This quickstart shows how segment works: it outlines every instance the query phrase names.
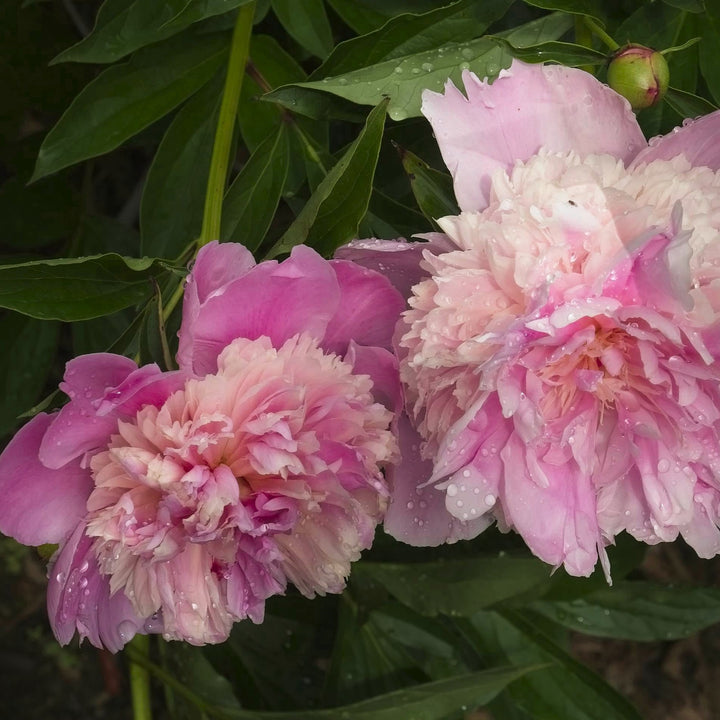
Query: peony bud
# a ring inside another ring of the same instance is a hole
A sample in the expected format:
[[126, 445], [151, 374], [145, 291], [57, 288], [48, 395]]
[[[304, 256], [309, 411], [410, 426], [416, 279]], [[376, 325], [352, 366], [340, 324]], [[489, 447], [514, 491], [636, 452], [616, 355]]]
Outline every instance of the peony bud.
[[614, 55], [608, 67], [607, 80], [610, 87], [628, 100], [635, 111], [650, 107], [658, 103], [664, 96], [669, 84], [669, 68], [663, 55], [659, 52], [647, 47], [630, 44], [618, 50]]

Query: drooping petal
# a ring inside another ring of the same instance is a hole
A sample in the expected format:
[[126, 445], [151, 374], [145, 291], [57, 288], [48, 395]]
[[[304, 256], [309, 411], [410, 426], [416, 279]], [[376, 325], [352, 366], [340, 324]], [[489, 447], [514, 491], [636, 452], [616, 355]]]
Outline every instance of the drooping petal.
[[346, 260], [334, 260], [329, 262], [335, 272], [340, 290], [340, 299], [335, 313], [328, 324], [322, 344], [323, 348], [330, 352], [344, 355], [351, 341], [367, 346], [391, 349], [393, 333], [401, 312], [405, 307], [405, 300], [383, 275]]
[[686, 120], [682, 127], [676, 128], [673, 132], [652, 139], [648, 147], [640, 152], [633, 161], [631, 167], [635, 168], [659, 159], [669, 160], [679, 155], [684, 155], [693, 167], [708, 167], [714, 171], [720, 170], [720, 144], [718, 140], [720, 133], [720, 111], [716, 111], [694, 120]]
[[384, 530], [396, 539], [414, 546], [433, 546], [462, 539], [471, 539], [488, 527], [493, 518], [485, 517], [464, 521], [450, 514], [446, 508], [446, 492], [426, 483], [433, 473], [433, 462], [421, 458], [422, 439], [405, 414], [398, 419], [398, 434], [402, 461], [388, 470], [388, 480], [391, 487], [391, 499], [385, 517]]
[[223, 294], [210, 296], [202, 305], [196, 317], [185, 317], [179, 334], [184, 352], [177, 357], [181, 370], [202, 375], [216, 371], [218, 354], [234, 339], [240, 337], [251, 339], [268, 336], [276, 347], [297, 334], [305, 332], [319, 339], [323, 337], [329, 322], [337, 310], [340, 294], [335, 273], [329, 264], [310, 248], [299, 246], [293, 249], [290, 258], [281, 263], [266, 261], [226, 285]]
[[479, 211], [487, 207], [490, 197], [490, 177], [498, 170], [508, 171], [516, 161], [526, 161], [542, 148], [556, 152], [573, 151], [581, 155], [607, 153], [629, 163], [647, 143], [626, 100], [585, 72], [578, 69], [556, 66], [531, 65], [515, 60], [508, 71], [503, 72], [490, 86], [468, 70], [462, 74], [467, 98], [449, 81], [443, 95], [426, 90], [423, 94], [422, 111], [431, 123], [446, 165], [453, 175], [456, 198], [462, 211]]
[[96, 647], [104, 647], [113, 652], [119, 651], [135, 634], [143, 630], [144, 620], [136, 615], [129, 600], [121, 591], [111, 596], [109, 580], [100, 573], [92, 548], [92, 539], [85, 534], [85, 525], [81, 522], [77, 526], [68, 540], [53, 559], [49, 568], [48, 602], [48, 613], [52, 629], [58, 641], [64, 646], [71, 640], [76, 630], [81, 638], [86, 638]]
[[537, 458], [529, 458], [532, 452], [515, 433], [502, 452], [505, 469], [504, 507], [507, 519], [521, 535], [533, 553], [546, 562], [556, 566], [564, 565], [571, 575], [590, 576], [598, 559], [598, 546], [601, 542], [596, 513], [595, 492], [589, 477], [583, 475], [575, 465], [545, 466], [548, 487], [542, 487], [529, 473], [528, 464], [541, 464]]
[[70, 533], [85, 513], [85, 505], [92, 486], [92, 481], [89, 471], [80, 467], [79, 463], [73, 463], [59, 469], [49, 469], [38, 460], [38, 451], [45, 433], [58, 417], [41, 413], [36, 416], [18, 432], [0, 456], [0, 531], [27, 545], [37, 545], [62, 542]]

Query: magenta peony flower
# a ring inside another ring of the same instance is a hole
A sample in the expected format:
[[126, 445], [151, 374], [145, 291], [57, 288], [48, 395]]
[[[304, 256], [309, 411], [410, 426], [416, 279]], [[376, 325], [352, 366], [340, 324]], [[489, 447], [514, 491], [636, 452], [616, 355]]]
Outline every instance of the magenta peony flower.
[[18, 433], [0, 458], [0, 530], [27, 544], [60, 543], [49, 570], [48, 608], [57, 640], [66, 644], [75, 633], [115, 652], [137, 632], [163, 632], [166, 638], [201, 644], [225, 640], [235, 620], [262, 621], [265, 598], [284, 591], [288, 579], [306, 596], [342, 591], [352, 563], [371, 543], [389, 494], [380, 467], [396, 458], [396, 442], [390, 427], [400, 396], [397, 363], [390, 351], [391, 335], [404, 300], [384, 277], [346, 261], [325, 261], [309, 248], [297, 247], [287, 261], [256, 264], [243, 246], [211, 244], [201, 249], [187, 284], [177, 372], [162, 373], [155, 365], [139, 368], [127, 358], [105, 354], [84, 356], [69, 362], [62, 387], [71, 400], [57, 415], [39, 414]]
[[[673, 540], [680, 534], [704, 558], [720, 552], [720, 171], [720, 113], [713, 113], [647, 145], [626, 101], [584, 71], [516, 62], [490, 86], [468, 71], [463, 76], [467, 98], [448, 82], [444, 95], [425, 91], [423, 106], [453, 177], [462, 214], [438, 220], [452, 249], [425, 251], [421, 269], [426, 275], [414, 288], [399, 333], [398, 349], [412, 427], [401, 425], [402, 462], [396, 471], [386, 527], [395, 537], [423, 546], [475, 535], [492, 522], [520, 533], [534, 554], [574, 575], [589, 575], [600, 558], [609, 579], [605, 548], [622, 530], [647, 543]], [[382, 264], [408, 274], [409, 255], [386, 245]], [[383, 248], [376, 246], [367, 262], [376, 264]], [[366, 249], [348, 249], [345, 256], [360, 258]]]

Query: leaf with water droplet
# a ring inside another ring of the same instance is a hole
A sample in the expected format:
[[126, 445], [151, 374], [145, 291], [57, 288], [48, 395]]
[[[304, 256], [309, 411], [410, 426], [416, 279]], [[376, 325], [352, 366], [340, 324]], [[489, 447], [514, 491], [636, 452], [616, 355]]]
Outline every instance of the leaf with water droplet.
[[461, 46], [456, 44], [379, 63], [332, 77], [284, 86], [264, 96], [263, 100], [275, 102], [300, 112], [314, 113], [312, 105], [303, 95], [309, 91], [329, 93], [357, 104], [376, 105], [384, 98], [389, 98], [388, 111], [391, 118], [402, 119], [419, 116], [422, 91], [427, 88], [440, 91], [449, 77], [456, 85], [461, 85], [461, 64], [466, 63], [466, 67], [482, 78], [487, 77], [494, 79], [502, 68], [508, 68], [512, 58], [508, 51], [490, 38], [480, 37]]

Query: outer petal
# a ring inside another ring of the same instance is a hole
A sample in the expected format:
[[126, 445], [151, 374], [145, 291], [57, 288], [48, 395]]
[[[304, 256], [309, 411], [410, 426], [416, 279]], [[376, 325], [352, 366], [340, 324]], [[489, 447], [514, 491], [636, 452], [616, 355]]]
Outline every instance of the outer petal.
[[433, 465], [431, 461], [420, 459], [421, 438], [405, 414], [398, 421], [399, 442], [402, 459], [395, 467], [389, 469], [388, 478], [391, 489], [391, 499], [385, 518], [384, 530], [396, 539], [414, 546], [436, 546], [442, 543], [474, 538], [491, 523], [492, 518], [484, 517], [474, 520], [462, 521], [451, 515], [446, 508], [446, 492], [425, 483], [432, 473]]
[[631, 166], [635, 167], [660, 159], [669, 160], [679, 155], [684, 155], [693, 166], [705, 166], [710, 168], [714, 171], [720, 170], [720, 111], [716, 111], [695, 120], [686, 120], [682, 127], [676, 128], [673, 132], [652, 139], [649, 146], [638, 154]]
[[126, 357], [109, 353], [94, 353], [80, 356], [69, 361], [66, 365], [63, 381], [59, 387], [82, 408], [89, 409], [94, 407], [94, 402], [104, 396], [106, 391], [117, 386], [126, 379], [128, 375], [138, 368], [136, 363]]
[[203, 375], [217, 370], [217, 356], [234, 339], [240, 337], [252, 339], [267, 335], [275, 347], [279, 347], [288, 339], [303, 331], [321, 340], [338, 305], [340, 294], [335, 273], [331, 266], [314, 251], [304, 246], [297, 246], [293, 251], [290, 258], [279, 264], [273, 261], [264, 262], [228, 284], [222, 294], [210, 296], [201, 307], [197, 317], [184, 316], [180, 336], [183, 352], [177, 356], [181, 369]]
[[41, 412], [17, 433], [0, 457], [0, 531], [27, 545], [38, 545], [46, 543], [58, 543], [65, 539], [85, 513], [85, 506], [92, 484], [89, 470], [85, 470], [74, 464], [55, 470], [46, 468], [38, 459], [39, 447], [48, 427], [53, 423], [54, 417]]
[[344, 356], [351, 340], [361, 345], [391, 349], [394, 329], [401, 312], [405, 309], [405, 300], [386, 278], [378, 273], [346, 260], [334, 260], [330, 262], [335, 272], [340, 289], [340, 300], [336, 312], [329, 323], [322, 344], [324, 349]]
[[338, 249], [335, 254], [336, 258], [350, 261], [376, 271], [387, 277], [404, 298], [410, 297], [411, 288], [427, 276], [428, 272], [421, 267], [424, 251], [429, 251], [434, 254], [451, 251], [457, 248], [448, 237], [440, 233], [432, 233], [424, 236], [429, 242], [408, 242], [403, 239], [389, 241], [376, 239], [356, 240]]
[[191, 274], [187, 278], [183, 301], [183, 331], [180, 335], [180, 342], [177, 357], [180, 367], [190, 367], [192, 363], [192, 352], [193, 326], [202, 305], [211, 295], [223, 293], [225, 287], [235, 279], [242, 276], [256, 265], [251, 253], [243, 246], [237, 243], [225, 243], [211, 242], [200, 249], [193, 265]]
[[382, 348], [361, 346], [351, 342], [345, 359], [353, 365], [355, 374], [365, 374], [370, 376], [373, 381], [373, 387], [372, 391], [374, 399], [395, 413], [401, 411], [403, 400], [399, 377], [398, 362], [394, 354]]
[[87, 637], [94, 646], [106, 648], [112, 652], [118, 652], [137, 632], [142, 630], [144, 623], [135, 613], [129, 600], [121, 591], [111, 597], [109, 583], [106, 577], [100, 574], [92, 548], [92, 539], [85, 535], [85, 525], [81, 522], [77, 526], [68, 541], [56, 555], [49, 569], [48, 601], [48, 615], [57, 640], [64, 645], [71, 641], [76, 629], [82, 638]]
[[544, 472], [549, 484], [543, 488], [529, 475], [528, 464], [540, 465], [540, 460], [529, 456], [532, 452], [515, 433], [501, 453], [506, 468], [504, 492], [502, 496], [507, 519], [526, 542], [533, 553], [544, 561], [557, 566], [564, 564], [569, 574], [577, 576], [590, 576], [598, 559], [598, 546], [601, 542], [595, 507], [595, 491], [588, 477], [583, 477], [576, 465], [574, 473], [569, 466], [559, 467], [545, 464]]
[[516, 161], [525, 161], [543, 148], [557, 152], [574, 151], [580, 155], [608, 153], [628, 162], [647, 144], [627, 101], [585, 71], [558, 66], [531, 65], [515, 60], [509, 71], [503, 72], [492, 85], [482, 82], [472, 72], [464, 71], [463, 78], [467, 98], [449, 81], [443, 95], [425, 90], [422, 111], [431, 123], [445, 162], [453, 176], [456, 196], [461, 209], [465, 211], [481, 211], [488, 205], [491, 175], [498, 170], [509, 170]]

